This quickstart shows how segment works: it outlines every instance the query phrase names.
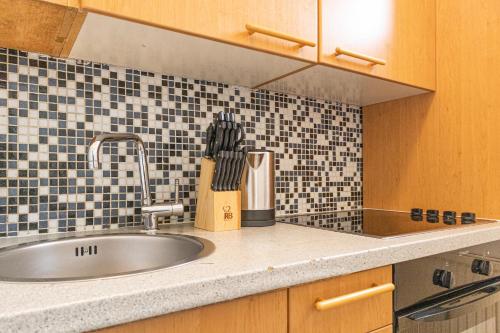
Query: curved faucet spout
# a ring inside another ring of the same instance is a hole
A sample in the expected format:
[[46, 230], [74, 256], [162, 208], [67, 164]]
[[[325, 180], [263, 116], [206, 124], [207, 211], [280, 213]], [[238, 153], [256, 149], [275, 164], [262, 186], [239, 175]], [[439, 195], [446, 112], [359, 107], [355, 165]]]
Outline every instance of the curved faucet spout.
[[130, 133], [103, 133], [105, 134], [96, 135], [92, 140], [89, 146], [87, 157], [89, 169], [97, 169], [101, 167], [99, 153], [102, 143], [107, 142], [115, 142], [130, 141], [134, 142], [137, 149], [141, 184], [142, 204], [148, 206], [152, 205], [152, 202], [149, 185], [149, 180], [147, 156], [143, 141], [138, 135]]
[[96, 137], [94, 137], [91, 142], [89, 146], [87, 156], [88, 168], [92, 170], [99, 169], [101, 168], [101, 164], [99, 158], [99, 154], [100, 146], [104, 142], [100, 140], [96, 140]]

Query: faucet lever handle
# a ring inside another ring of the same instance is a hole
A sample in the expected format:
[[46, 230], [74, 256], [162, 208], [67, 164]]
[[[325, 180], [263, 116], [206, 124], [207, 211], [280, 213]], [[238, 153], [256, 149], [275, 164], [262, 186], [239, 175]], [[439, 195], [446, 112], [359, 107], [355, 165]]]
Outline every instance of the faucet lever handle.
[[175, 199], [175, 203], [178, 203], [179, 201], [179, 179], [175, 179], [174, 185]]

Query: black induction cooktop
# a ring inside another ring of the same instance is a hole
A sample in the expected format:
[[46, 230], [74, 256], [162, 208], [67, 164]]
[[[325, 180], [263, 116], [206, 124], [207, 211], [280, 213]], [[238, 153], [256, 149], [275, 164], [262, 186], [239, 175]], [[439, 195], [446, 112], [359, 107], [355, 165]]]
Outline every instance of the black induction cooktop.
[[455, 219], [447, 220], [441, 216], [431, 218], [427, 217], [425, 213], [420, 216], [413, 216], [408, 212], [401, 212], [373, 209], [361, 209], [355, 210], [290, 216], [277, 218], [278, 222], [298, 225], [308, 227], [325, 229], [342, 232], [351, 233], [374, 237], [382, 238], [408, 235], [445, 229], [452, 229], [468, 227], [481, 224], [498, 222], [498, 220], [488, 219], [482, 219], [464, 220], [464, 224], [461, 216], [457, 215]]

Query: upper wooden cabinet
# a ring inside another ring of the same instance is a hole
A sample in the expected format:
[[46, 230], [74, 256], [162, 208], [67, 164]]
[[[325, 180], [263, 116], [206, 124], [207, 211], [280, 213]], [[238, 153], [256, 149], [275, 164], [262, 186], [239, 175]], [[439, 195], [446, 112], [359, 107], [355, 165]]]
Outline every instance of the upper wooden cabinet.
[[[320, 46], [319, 57], [320, 63], [407, 84], [418, 87], [433, 90], [435, 89], [435, 63], [436, 5], [435, 0], [379, 0], [375, 1], [357, 0], [319, 0], [320, 19], [319, 26], [319, 42]], [[337, 48], [385, 61], [385, 65], [373, 64], [368, 61], [359, 59], [352, 55], [336, 55]]]
[[[174, 0], [144, 0], [140, 1], [120, 0], [81, 0], [81, 8], [93, 12], [125, 19], [158, 27], [203, 37], [289, 57], [313, 62], [317, 61], [317, 0], [255, 0], [251, 1], [241, 0], [186, 0], [182, 1]], [[203, 50], [193, 50], [193, 52], [203, 52]]]
[[80, 26], [84, 18], [84, 14], [77, 10], [75, 0], [49, 0], [45, 1], [39, 0], [0, 0], [0, 47], [14, 48], [26, 51], [31, 51], [43, 53], [53, 56], [67, 56], [71, 48]]
[[[14, 1], [0, 0], [0, 46], [120, 66], [153, 72], [269, 90], [364, 106], [424, 93], [435, 89], [435, 0], [379, 0], [375, 1], [353, 0], [183, 0], [20, 0]], [[383, 59], [385, 64], [370, 64], [367, 59]], [[349, 55], [334, 55], [339, 48]], [[356, 54], [367, 56], [364, 60], [356, 59]]]

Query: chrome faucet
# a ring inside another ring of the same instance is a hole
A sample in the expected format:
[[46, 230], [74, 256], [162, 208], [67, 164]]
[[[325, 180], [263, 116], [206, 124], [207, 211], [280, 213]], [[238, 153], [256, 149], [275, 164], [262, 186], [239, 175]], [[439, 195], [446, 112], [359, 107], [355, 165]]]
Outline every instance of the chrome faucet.
[[171, 203], [159, 203], [153, 204], [150, 191], [147, 155], [142, 139], [138, 135], [127, 133], [105, 133], [93, 137], [88, 149], [88, 165], [90, 169], [97, 169], [101, 168], [99, 153], [102, 143], [107, 142], [115, 142], [130, 141], [134, 142], [138, 152], [138, 158], [141, 187], [142, 211], [142, 218], [145, 230], [150, 231], [158, 229], [158, 217], [165, 216], [183, 216], [184, 208], [179, 199], [179, 182], [175, 179], [175, 202]]

